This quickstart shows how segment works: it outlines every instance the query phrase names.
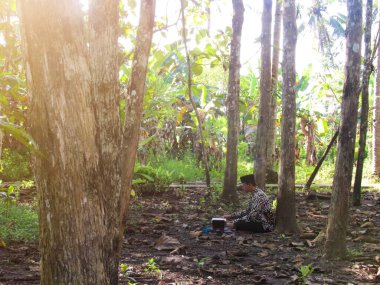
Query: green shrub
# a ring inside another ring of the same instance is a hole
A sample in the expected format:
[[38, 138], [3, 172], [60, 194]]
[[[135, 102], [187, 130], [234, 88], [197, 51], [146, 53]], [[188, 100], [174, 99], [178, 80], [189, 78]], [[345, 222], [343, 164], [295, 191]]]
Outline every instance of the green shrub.
[[30, 157], [28, 152], [20, 152], [13, 150], [5, 148], [2, 152], [2, 156], [0, 162], [0, 179], [4, 181], [13, 181], [26, 180], [31, 178], [30, 162], [29, 164]]
[[5, 203], [4, 201], [0, 201], [0, 240], [25, 241], [34, 241], [38, 239], [38, 217], [36, 211], [29, 206], [19, 205], [12, 203]]

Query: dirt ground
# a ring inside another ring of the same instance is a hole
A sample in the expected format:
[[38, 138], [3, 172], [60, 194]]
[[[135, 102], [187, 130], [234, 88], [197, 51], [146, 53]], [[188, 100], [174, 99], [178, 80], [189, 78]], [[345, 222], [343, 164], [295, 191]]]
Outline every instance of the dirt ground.
[[[171, 189], [158, 195], [142, 195], [134, 201], [131, 207], [128, 223], [121, 253], [120, 284], [176, 284], [180, 285], [197, 284], [380, 284], [380, 215], [379, 192], [364, 192], [363, 206], [350, 209], [350, 218], [348, 234], [348, 246], [350, 257], [348, 261], [328, 262], [322, 259], [323, 242], [319, 234], [326, 224], [330, 200], [320, 199], [308, 200], [305, 193], [297, 193], [297, 201], [298, 221], [303, 233], [298, 237], [281, 235], [276, 233], [254, 234], [244, 232], [220, 233], [209, 232], [204, 228], [210, 225], [210, 219], [224, 213], [228, 209], [204, 196], [204, 188], [196, 188], [187, 190]], [[39, 256], [36, 244], [8, 243], [7, 248], [0, 248], [0, 284], [39, 284]], [[241, 201], [248, 201], [248, 194], [241, 194]], [[306, 272], [303, 279], [300, 270]], [[274, 198], [274, 193], [268, 193]], [[307, 274], [308, 269], [313, 272]]]

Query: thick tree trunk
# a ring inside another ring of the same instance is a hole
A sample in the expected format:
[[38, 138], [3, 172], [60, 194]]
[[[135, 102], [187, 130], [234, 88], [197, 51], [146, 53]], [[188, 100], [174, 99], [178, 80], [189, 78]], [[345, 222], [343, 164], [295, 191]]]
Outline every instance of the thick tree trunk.
[[367, 0], [366, 15], [366, 23], [364, 39], [365, 47], [364, 63], [364, 67], [362, 77], [362, 102], [360, 118], [360, 131], [359, 144], [358, 157], [355, 178], [353, 193], [353, 205], [358, 206], [361, 204], [361, 186], [363, 171], [363, 167], [365, 156], [366, 140], [368, 125], [368, 120], [369, 104], [368, 100], [369, 96], [369, 81], [372, 70], [372, 64], [371, 57], [372, 53], [371, 48], [371, 36], [372, 16], [373, 0]]
[[233, 33], [231, 41], [230, 61], [229, 68], [229, 74], [228, 95], [226, 104], [227, 106], [228, 130], [227, 142], [226, 165], [225, 170], [223, 192], [221, 198], [227, 202], [235, 202], [237, 199], [236, 189], [237, 179], [237, 162], [238, 152], [237, 148], [240, 125], [239, 94], [240, 90], [240, 60], [241, 38], [242, 27], [244, 19], [244, 6], [242, 0], [232, 0], [233, 4], [234, 14], [232, 22], [233, 29]]
[[266, 168], [272, 170], [274, 166], [275, 161], [276, 135], [276, 115], [277, 103], [278, 81], [278, 77], [280, 46], [281, 27], [282, 13], [282, 0], [277, 0], [276, 3], [273, 38], [272, 57], [272, 76], [271, 89], [270, 104], [268, 126], [267, 159], [267, 163]]
[[134, 170], [135, 159], [138, 146], [143, 109], [143, 101], [145, 90], [145, 85], [148, 61], [152, 42], [155, 11], [156, 0], [141, 0], [140, 13], [144, 17], [140, 17], [136, 40], [136, 44], [135, 49], [132, 68], [132, 72], [126, 96], [126, 106], [125, 110], [126, 118], [124, 123], [122, 159], [122, 167], [123, 171], [122, 178], [122, 183], [123, 187], [126, 187], [126, 196], [122, 200], [129, 204], [131, 186]]
[[258, 187], [263, 189], [265, 188], [266, 172], [267, 152], [269, 132], [269, 123], [270, 119], [269, 115], [270, 111], [271, 91], [271, 39], [272, 13], [272, 0], [263, 0], [262, 26], [261, 43], [261, 59], [260, 82], [260, 99], [259, 116], [256, 139], [256, 149], [254, 165], [255, 177], [256, 183]]
[[281, 150], [279, 181], [279, 187], [276, 218], [276, 230], [281, 233], [298, 233], [299, 230], [296, 219], [295, 194], [295, 156], [294, 152], [295, 146], [296, 101], [295, 84], [295, 54], [297, 38], [296, 13], [295, 0], [284, 0], [284, 14], [283, 19], [284, 33], [283, 48], [284, 46], [283, 57], [283, 87], [282, 110]]
[[[27, 63], [28, 86], [31, 92], [30, 131], [40, 148], [43, 155], [35, 158], [35, 172], [39, 201], [41, 269], [41, 284], [118, 284], [118, 252], [124, 227], [123, 216], [127, 203], [127, 187], [122, 184], [130, 185], [130, 181], [121, 175], [124, 169], [135, 162], [121, 166], [121, 158], [134, 160], [137, 142], [124, 137], [124, 143], [132, 146], [121, 148], [122, 141], [119, 117], [119, 49], [118, 45], [119, 27], [119, 1], [109, 0], [105, 1], [95, 0], [90, 3], [88, 25], [84, 24], [84, 16], [80, 3], [76, 1], [29, 0], [19, 2]], [[140, 55], [149, 52], [149, 29], [145, 30], [144, 25], [140, 23], [143, 36], [137, 37], [137, 49], [131, 82], [131, 97], [142, 97], [147, 60], [147, 56]], [[129, 104], [135, 110], [128, 112], [129, 118], [137, 118], [133, 122], [133, 127], [126, 127], [126, 131], [136, 132], [139, 126], [142, 100], [138, 98]], [[155, 1], [147, 0], [142, 2], [144, 21], [152, 22], [152, 15], [147, 13]], [[143, 83], [137, 83], [134, 77], [142, 79]]]
[[354, 158], [354, 152], [356, 133], [356, 127], [358, 100], [360, 89], [360, 68], [361, 50], [362, 28], [362, 5], [361, 0], [348, 0], [347, 4], [348, 10], [347, 36], [346, 51], [345, 80], [343, 91], [340, 129], [340, 133], [338, 141], [338, 150], [333, 183], [333, 189], [328, 221], [324, 257], [328, 259], [337, 259], [344, 258], [346, 254], [346, 237], [349, 203], [349, 196], [351, 185], [352, 174]]
[[[380, 56], [377, 56], [377, 64], [376, 83], [374, 99], [373, 122], [373, 140], [372, 142], [373, 146], [372, 155], [373, 153], [372, 171], [374, 175], [380, 177]], [[380, 55], [380, 44], [377, 48], [377, 54]], [[380, 29], [380, 20], [379, 22], [379, 31]]]

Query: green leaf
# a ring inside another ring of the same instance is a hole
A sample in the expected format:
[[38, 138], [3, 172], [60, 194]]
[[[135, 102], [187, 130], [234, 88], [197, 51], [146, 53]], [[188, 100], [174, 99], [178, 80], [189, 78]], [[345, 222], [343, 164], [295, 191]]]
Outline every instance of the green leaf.
[[36, 143], [33, 139], [24, 129], [17, 125], [7, 122], [2, 118], [1, 120], [0, 118], [0, 129], [3, 131], [13, 135], [16, 139], [26, 147], [37, 153], [42, 156], [44, 155], [38, 150], [38, 147]]
[[194, 63], [191, 66], [191, 70], [194, 74], [198, 76], [202, 74], [203, 70], [203, 69], [202, 65], [201, 65]]
[[317, 122], [317, 130], [319, 135], [325, 135], [327, 133], [328, 129], [328, 125], [326, 120], [322, 118], [320, 118]]

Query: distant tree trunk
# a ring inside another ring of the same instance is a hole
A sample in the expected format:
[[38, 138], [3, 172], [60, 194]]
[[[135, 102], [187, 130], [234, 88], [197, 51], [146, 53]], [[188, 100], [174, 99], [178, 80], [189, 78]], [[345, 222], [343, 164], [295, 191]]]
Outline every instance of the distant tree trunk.
[[126, 118], [124, 123], [122, 160], [123, 166], [122, 184], [126, 189], [126, 205], [128, 205], [129, 201], [136, 154], [138, 146], [143, 109], [143, 100], [144, 96], [148, 61], [151, 47], [153, 32], [156, 0], [141, 0], [140, 14], [145, 16], [140, 17], [136, 40], [136, 43], [132, 67], [132, 71], [126, 96], [126, 105], [125, 110]]
[[[373, 123], [373, 153], [372, 171], [375, 176], [380, 177], [380, 55], [380, 44], [377, 48], [377, 65], [376, 82], [376, 86], [374, 98]], [[379, 30], [380, 28], [380, 20], [379, 22]]]
[[240, 125], [239, 94], [240, 90], [240, 60], [241, 38], [241, 34], [244, 17], [244, 6], [242, 0], [232, 0], [234, 12], [232, 23], [233, 29], [233, 33], [231, 41], [229, 72], [228, 95], [226, 104], [227, 108], [228, 128], [227, 144], [226, 163], [224, 181], [223, 192], [221, 197], [224, 201], [228, 202], [232, 201], [233, 202], [237, 200], [236, 190], [237, 178], [237, 161], [238, 153], [237, 148]]
[[272, 59], [272, 76], [271, 89], [270, 104], [268, 125], [267, 160], [267, 169], [273, 169], [275, 161], [276, 156], [275, 152], [276, 144], [276, 113], [277, 103], [278, 81], [278, 71], [279, 63], [280, 43], [281, 29], [282, 11], [282, 0], [277, 0], [276, 3], [273, 38]]
[[309, 190], [312, 183], [320, 168], [322, 164], [327, 156], [329, 151], [336, 140], [339, 134], [339, 130], [337, 131], [336, 131], [333, 137], [330, 142], [321, 158], [318, 162], [313, 172], [309, 178], [307, 182], [304, 187], [304, 190]]
[[283, 87], [282, 110], [281, 152], [279, 178], [279, 189], [277, 202], [276, 223], [276, 230], [281, 233], [298, 233], [299, 230], [296, 219], [295, 194], [295, 134], [296, 112], [295, 74], [295, 54], [297, 38], [296, 13], [295, 0], [284, 0], [284, 8], [283, 25], [284, 29], [283, 44], [284, 49], [283, 54]]
[[362, 102], [360, 118], [360, 128], [359, 147], [357, 164], [355, 178], [353, 193], [353, 205], [358, 207], [361, 203], [361, 186], [363, 171], [363, 167], [365, 156], [366, 140], [368, 125], [368, 120], [369, 104], [368, 100], [369, 94], [369, 82], [372, 70], [372, 62], [371, 57], [372, 53], [371, 48], [371, 34], [372, 18], [373, 0], [367, 0], [366, 15], [366, 23], [364, 39], [365, 47], [364, 63], [364, 67], [362, 77]]
[[204, 131], [202, 120], [199, 113], [196, 105], [193, 99], [192, 92], [192, 82], [191, 67], [190, 56], [189, 51], [187, 46], [186, 29], [186, 24], [184, 12], [185, 6], [184, 1], [186, 0], [181, 0], [181, 11], [183, 28], [182, 35], [185, 48], [188, 75], [187, 82], [188, 93], [189, 99], [195, 112], [198, 124], [198, 132], [201, 140], [201, 144], [202, 158], [205, 169], [205, 174], [207, 187], [210, 188], [210, 177], [208, 159], [203, 132]]
[[354, 158], [354, 152], [356, 133], [358, 98], [360, 90], [360, 70], [361, 50], [362, 28], [362, 4], [361, 0], [347, 0], [348, 13], [346, 50], [345, 81], [343, 91], [342, 101], [340, 131], [338, 142], [338, 150], [334, 176], [331, 203], [328, 220], [324, 257], [327, 259], [338, 259], [346, 257], [346, 237], [350, 191]]
[[314, 133], [315, 128], [314, 125], [315, 125], [312, 119], [301, 118], [301, 122], [300, 123], [302, 132], [305, 138], [306, 154], [306, 161], [307, 165], [314, 165], [317, 161], [315, 144]]
[[272, 0], [263, 0], [262, 26], [261, 43], [261, 58], [260, 81], [260, 99], [259, 116], [256, 139], [256, 149], [254, 165], [255, 179], [258, 187], [264, 189], [266, 180], [266, 169], [268, 140], [269, 134], [268, 126], [270, 119], [269, 114], [270, 110], [271, 84], [271, 37], [272, 15]]

